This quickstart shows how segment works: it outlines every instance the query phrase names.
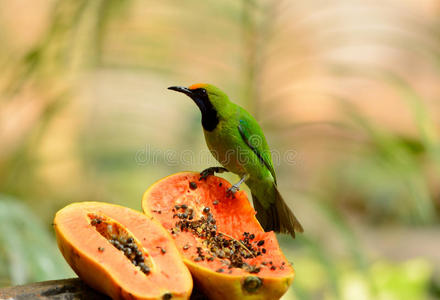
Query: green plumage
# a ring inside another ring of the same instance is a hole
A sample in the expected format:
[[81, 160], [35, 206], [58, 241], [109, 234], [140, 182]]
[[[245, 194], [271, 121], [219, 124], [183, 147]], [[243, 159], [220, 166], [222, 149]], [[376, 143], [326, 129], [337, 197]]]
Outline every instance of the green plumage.
[[225, 168], [241, 177], [247, 178], [246, 183], [252, 191], [254, 206], [257, 212], [257, 218], [265, 230], [273, 230], [277, 232], [290, 233], [293, 237], [296, 231], [303, 231], [302, 227], [284, 201], [277, 189], [276, 178], [270, 151], [262, 130], [255, 119], [244, 109], [230, 101], [225, 93], [212, 85], [204, 84], [196, 84], [182, 91], [192, 98], [199, 107], [202, 113], [202, 124], [207, 145], [213, 155]]

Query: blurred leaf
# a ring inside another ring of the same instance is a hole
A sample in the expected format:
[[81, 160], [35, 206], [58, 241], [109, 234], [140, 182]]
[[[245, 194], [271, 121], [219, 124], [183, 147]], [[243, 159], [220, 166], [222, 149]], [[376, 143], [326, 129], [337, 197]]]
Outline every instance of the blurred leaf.
[[63, 278], [73, 276], [72, 272], [56, 247], [56, 243], [52, 237], [28, 208], [23, 204], [14, 199], [4, 195], [0, 195], [0, 261], [5, 268], [0, 268], [0, 285], [12, 285], [23, 284], [31, 282]]
[[394, 87], [400, 94], [402, 99], [406, 102], [409, 107], [420, 135], [420, 141], [424, 146], [431, 160], [435, 163], [437, 172], [440, 176], [440, 140], [438, 134], [438, 129], [436, 125], [433, 121], [425, 105], [425, 99], [423, 99], [411, 85], [400, 77], [393, 73], [388, 72], [384, 76], [388, 83]]
[[383, 261], [379, 261], [373, 264], [371, 268], [372, 277], [377, 287], [380, 292], [378, 296], [381, 299], [411, 300], [416, 299], [428, 299], [428, 289], [429, 279], [432, 273], [432, 268], [426, 260], [422, 259], [414, 259], [398, 264], [394, 264]]
[[[409, 223], [429, 223], [434, 221], [436, 217], [433, 202], [418, 157], [414, 155], [411, 148], [399, 136], [379, 127], [372, 121], [362, 115], [358, 110], [345, 99], [340, 99], [348, 116], [366, 135], [368, 144], [361, 148], [356, 159], [337, 174], [347, 174], [343, 176], [344, 186], [348, 183], [354, 184], [353, 191], [371, 193], [362, 195], [358, 192], [358, 196], [368, 196], [364, 199], [370, 204], [379, 203], [384, 201], [389, 203], [390, 210], [402, 215]], [[374, 187], [368, 187], [367, 183], [373, 183]], [[375, 198], [375, 195], [383, 195], [384, 197]], [[383, 180], [376, 180], [382, 176]], [[396, 189], [388, 189], [393, 187]]]
[[[310, 299], [310, 296], [317, 292], [327, 291], [333, 295], [338, 299], [340, 295], [340, 279], [336, 262], [331, 258], [330, 254], [321, 246], [320, 242], [311, 237], [300, 235], [295, 239], [296, 243], [301, 246], [303, 251], [299, 252], [295, 251], [296, 255], [294, 256], [292, 252], [292, 249], [288, 250], [291, 245], [291, 236], [281, 235], [279, 237], [281, 247], [287, 252], [287, 258], [292, 261], [297, 276], [293, 285], [292, 288], [298, 299]], [[298, 253], [307, 253], [304, 255], [299, 257]], [[313, 278], [312, 282], [309, 278]]]

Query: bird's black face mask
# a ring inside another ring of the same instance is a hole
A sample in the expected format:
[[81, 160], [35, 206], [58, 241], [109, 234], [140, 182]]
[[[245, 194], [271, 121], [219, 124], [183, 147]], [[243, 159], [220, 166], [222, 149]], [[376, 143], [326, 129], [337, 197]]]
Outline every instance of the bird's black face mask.
[[201, 88], [193, 89], [189, 89], [185, 87], [173, 86], [168, 88], [168, 89], [183, 93], [189, 96], [196, 104], [199, 108], [201, 112], [202, 116], [202, 125], [205, 130], [210, 131], [214, 130], [219, 122], [217, 112], [211, 102], [207, 93], [205, 89]]

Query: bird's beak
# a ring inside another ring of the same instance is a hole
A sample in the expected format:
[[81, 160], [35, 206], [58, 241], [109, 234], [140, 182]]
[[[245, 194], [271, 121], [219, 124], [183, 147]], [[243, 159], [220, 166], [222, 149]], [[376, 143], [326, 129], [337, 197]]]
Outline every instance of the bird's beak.
[[183, 93], [191, 97], [194, 93], [189, 89], [185, 87], [177, 86], [172, 86], [167, 88], [170, 90], [171, 90]]
[[200, 94], [198, 94], [192, 90], [185, 87], [175, 86], [171, 86], [173, 87], [168, 87], [168, 89], [186, 94], [188, 96], [194, 101], [199, 108], [201, 110], [202, 114], [206, 111], [206, 102], [210, 102], [209, 101], [206, 97], [201, 97]]

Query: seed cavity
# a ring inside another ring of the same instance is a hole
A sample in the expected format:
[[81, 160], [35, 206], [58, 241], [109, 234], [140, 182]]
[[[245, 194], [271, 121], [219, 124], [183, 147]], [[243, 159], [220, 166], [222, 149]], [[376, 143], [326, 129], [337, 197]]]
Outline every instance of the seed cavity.
[[[117, 249], [121, 251], [131, 262], [137, 268], [146, 275], [150, 274], [152, 265], [149, 259], [148, 254], [143, 251], [143, 248], [140, 243], [135, 240], [124, 227], [109, 217], [90, 213], [88, 216], [90, 220], [90, 224], [105, 238]], [[103, 252], [104, 248], [99, 246], [98, 251]]]
[[250, 293], [253, 293], [257, 291], [262, 285], [263, 284], [262, 279], [256, 276], [249, 276], [245, 278], [242, 285], [245, 290]]
[[[259, 248], [264, 244], [264, 240], [255, 240], [255, 234], [247, 232], [243, 232], [241, 239], [236, 239], [224, 233], [218, 231], [215, 218], [213, 216], [209, 207], [204, 207], [202, 210], [203, 215], [198, 219], [194, 219], [194, 209], [185, 204], [174, 206], [173, 217], [178, 219], [174, 227], [170, 229], [172, 234], [179, 234], [179, 232], [190, 232], [197, 237], [202, 240], [203, 247], [197, 247], [196, 255], [192, 257], [193, 262], [212, 261], [218, 258], [227, 269], [240, 268], [252, 274], [256, 274], [260, 272], [262, 268], [269, 269], [270, 266], [261, 264], [257, 265], [246, 260], [260, 256], [266, 253], [266, 249]], [[182, 250], [187, 250], [191, 247], [186, 243]]]

